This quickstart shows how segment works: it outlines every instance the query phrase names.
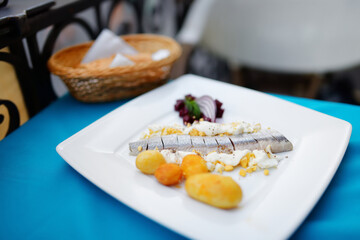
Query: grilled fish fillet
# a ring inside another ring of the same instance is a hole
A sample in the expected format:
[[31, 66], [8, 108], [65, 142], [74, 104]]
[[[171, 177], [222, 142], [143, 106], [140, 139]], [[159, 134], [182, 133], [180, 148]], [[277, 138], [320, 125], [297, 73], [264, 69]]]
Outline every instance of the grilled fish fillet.
[[131, 155], [136, 155], [145, 150], [152, 150], [156, 149], [160, 150], [165, 149], [169, 149], [183, 151], [190, 151], [195, 150], [203, 154], [207, 154], [214, 151], [222, 153], [231, 153], [236, 150], [246, 150], [244, 149], [253, 150], [264, 150], [269, 144], [273, 153], [277, 153], [281, 152], [290, 151], [294, 148], [292, 144], [284, 135], [275, 130], [264, 130], [256, 133], [236, 135], [227, 136], [203, 137], [199, 136], [181, 135], [174, 134], [162, 136], [156, 136], [129, 143], [129, 147]]

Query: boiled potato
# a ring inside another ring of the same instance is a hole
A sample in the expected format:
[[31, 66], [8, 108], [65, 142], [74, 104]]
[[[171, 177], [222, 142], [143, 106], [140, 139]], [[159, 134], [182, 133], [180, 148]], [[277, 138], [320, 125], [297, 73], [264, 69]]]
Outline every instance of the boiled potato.
[[197, 200], [216, 207], [226, 209], [233, 208], [238, 205], [242, 198], [242, 191], [240, 187], [231, 177], [227, 176], [217, 175], [209, 173], [203, 173], [190, 176], [185, 183], [185, 188], [188, 194], [193, 198]]
[[182, 161], [181, 168], [183, 171], [183, 175], [187, 178], [192, 175], [198, 174], [200, 173], [204, 173], [208, 172], [208, 167], [207, 169], [206, 161], [201, 157], [197, 155], [192, 154], [184, 157]]
[[161, 165], [166, 163], [165, 159], [164, 158], [160, 152], [155, 150], [146, 150], [148, 151], [144, 151], [139, 154], [138, 155], [136, 159], [136, 167], [142, 172], [146, 174], [154, 174], [157, 168]]
[[181, 181], [182, 177], [182, 172], [181, 168], [177, 164], [171, 163], [167, 164], [164, 164], [157, 168], [154, 175], [155, 175], [156, 179], [162, 184], [168, 186], [177, 184]]

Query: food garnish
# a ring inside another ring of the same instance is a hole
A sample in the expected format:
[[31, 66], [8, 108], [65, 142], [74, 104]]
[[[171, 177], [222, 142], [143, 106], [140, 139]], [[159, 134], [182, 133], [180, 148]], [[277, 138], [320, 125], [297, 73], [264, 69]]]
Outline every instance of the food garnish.
[[183, 119], [183, 123], [186, 125], [193, 122], [202, 120], [212, 122], [216, 122], [216, 118], [222, 118], [224, 111], [222, 107], [222, 103], [218, 100], [206, 95], [197, 98], [189, 94], [183, 99], [177, 100], [174, 107], [175, 111], [179, 112], [179, 116]]
[[293, 145], [284, 135], [277, 131], [269, 128], [263, 129], [259, 123], [250, 123], [243, 121], [239, 121], [228, 123], [216, 123], [216, 119], [222, 117], [224, 111], [221, 107], [222, 103], [206, 95], [197, 98], [189, 94], [182, 100], [176, 100], [175, 109], [183, 119], [184, 126], [180, 124], [164, 125], [155, 125], [149, 126], [140, 139], [129, 143], [130, 154], [137, 155], [136, 166], [140, 171], [146, 174], [154, 174], [158, 182], [166, 186], [180, 186], [185, 180], [185, 190], [190, 197], [215, 207], [226, 209], [235, 208], [242, 199], [242, 191], [235, 178], [227, 176], [228, 172], [236, 171], [235, 177], [239, 180], [255, 172], [261, 172], [266, 176], [270, 175], [269, 169], [277, 167], [282, 157], [275, 154], [293, 150]]

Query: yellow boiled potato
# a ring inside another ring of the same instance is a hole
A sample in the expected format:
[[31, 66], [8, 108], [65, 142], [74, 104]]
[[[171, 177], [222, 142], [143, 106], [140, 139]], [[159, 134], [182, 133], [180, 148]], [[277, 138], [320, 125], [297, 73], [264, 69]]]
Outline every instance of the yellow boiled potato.
[[148, 151], [144, 151], [139, 154], [138, 155], [136, 159], [136, 167], [142, 172], [146, 174], [154, 174], [157, 168], [161, 165], [166, 163], [165, 159], [161, 153], [155, 150], [146, 150]]
[[154, 175], [155, 175], [156, 179], [162, 184], [168, 186], [174, 185], [180, 183], [180, 182], [182, 178], [182, 171], [179, 165], [172, 163], [166, 163], [168, 164], [164, 164], [157, 168]]
[[198, 174], [200, 173], [204, 173], [208, 172], [208, 169], [206, 165], [206, 161], [201, 157], [197, 155], [191, 154], [185, 156], [182, 161], [181, 168], [186, 179], [192, 175]]
[[186, 180], [185, 184], [185, 188], [188, 194], [193, 198], [197, 200], [219, 208], [227, 209], [236, 207], [240, 202], [242, 198], [242, 191], [240, 187], [231, 177], [227, 176], [217, 175], [209, 173], [202, 173], [200, 174], [192, 175]]

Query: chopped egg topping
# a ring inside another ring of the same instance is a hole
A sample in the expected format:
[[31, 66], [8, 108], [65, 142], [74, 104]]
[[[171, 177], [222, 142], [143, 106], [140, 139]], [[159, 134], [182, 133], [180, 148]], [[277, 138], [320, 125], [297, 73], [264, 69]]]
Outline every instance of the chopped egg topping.
[[239, 172], [239, 174], [240, 176], [245, 177], [247, 173], [246, 172], [244, 169], [241, 169]]
[[[277, 167], [280, 160], [282, 160], [278, 156], [273, 154], [270, 149], [270, 145], [264, 150], [256, 150], [252, 151], [248, 150], [237, 150], [230, 154], [224, 153], [212, 152], [208, 154], [203, 156], [209, 171], [214, 172], [221, 174], [225, 171], [233, 171], [237, 166], [241, 167], [239, 174], [240, 176], [244, 177], [248, 174], [264, 169], [264, 175], [269, 175], [269, 171], [268, 168], [272, 168]], [[160, 152], [164, 157], [166, 162], [169, 163], [181, 164], [182, 160], [186, 155], [193, 154], [200, 154], [195, 152], [176, 151], [170, 150], [161, 150]]]
[[163, 156], [164, 157], [166, 162], [169, 163], [174, 163], [180, 165], [182, 163], [182, 159], [186, 156], [192, 154], [196, 154], [195, 152], [191, 152], [179, 151], [174, 152], [173, 150], [161, 150], [160, 152]]
[[232, 135], [236, 135], [244, 133], [253, 133], [257, 132], [261, 130], [261, 126], [259, 123], [255, 124], [251, 124], [243, 121], [234, 122], [230, 123], [223, 123], [223, 124], [204, 121], [197, 121], [190, 125], [184, 126], [177, 124], [167, 126], [165, 125], [153, 125], [149, 126], [148, 131], [144, 133], [142, 138], [149, 138], [153, 136], [158, 136], [174, 134], [187, 134], [193, 136], [217, 136]]
[[222, 153], [212, 152], [205, 156], [204, 157], [205, 160], [209, 162], [214, 162], [218, 161], [223, 163], [226, 165], [235, 166], [239, 165], [239, 164], [241, 160], [246, 154], [250, 152], [249, 150], [239, 150], [235, 151], [231, 154]]
[[214, 171], [219, 173], [222, 174], [222, 172], [223, 172], [225, 168], [223, 164], [219, 163], [216, 163]]
[[215, 123], [204, 121], [199, 121], [201, 122], [196, 122], [194, 123], [189, 127], [184, 130], [184, 134], [189, 134], [194, 129], [199, 132], [205, 134], [205, 136], [216, 136], [221, 134], [226, 135], [235, 135], [245, 133], [253, 133], [258, 131], [261, 130], [261, 126], [258, 122], [258, 124], [252, 124], [242, 121], [235, 122], [229, 123], [222, 123], [224, 124]]

